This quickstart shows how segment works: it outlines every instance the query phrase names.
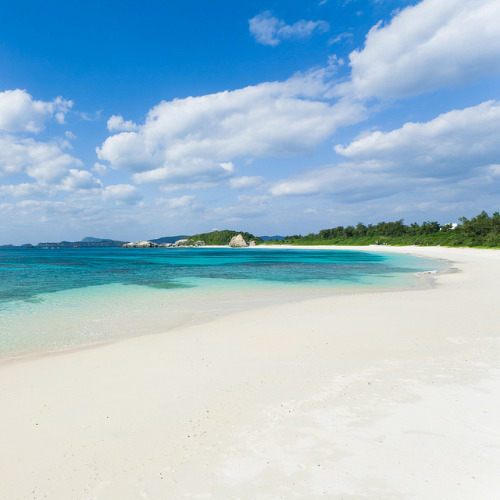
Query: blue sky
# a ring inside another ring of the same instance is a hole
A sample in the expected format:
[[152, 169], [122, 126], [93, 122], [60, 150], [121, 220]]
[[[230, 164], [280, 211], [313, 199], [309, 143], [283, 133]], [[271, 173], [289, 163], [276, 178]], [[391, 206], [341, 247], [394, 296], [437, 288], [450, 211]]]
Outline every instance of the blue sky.
[[112, 1], [63, 2], [50, 0], [3, 4], [0, 26], [0, 244], [79, 239], [89, 235], [129, 240], [229, 228], [260, 234], [305, 234], [333, 226], [403, 219], [407, 222], [433, 220], [445, 223], [499, 209], [500, 189], [500, 3], [496, 0], [328, 0], [212, 2]]

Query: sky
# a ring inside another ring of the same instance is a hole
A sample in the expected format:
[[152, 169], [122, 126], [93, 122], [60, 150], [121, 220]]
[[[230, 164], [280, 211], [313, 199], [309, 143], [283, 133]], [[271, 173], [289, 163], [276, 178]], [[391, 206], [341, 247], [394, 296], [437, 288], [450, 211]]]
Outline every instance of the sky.
[[0, 19], [0, 244], [20, 244], [62, 240], [77, 241], [88, 235], [130, 241], [224, 229], [247, 231], [257, 235], [306, 234], [334, 226], [404, 219], [406, 223], [429, 221], [447, 223], [500, 209], [500, 8], [499, 0], [247, 0], [235, 1], [88, 0], [83, 2], [29, 1], [3, 3]]

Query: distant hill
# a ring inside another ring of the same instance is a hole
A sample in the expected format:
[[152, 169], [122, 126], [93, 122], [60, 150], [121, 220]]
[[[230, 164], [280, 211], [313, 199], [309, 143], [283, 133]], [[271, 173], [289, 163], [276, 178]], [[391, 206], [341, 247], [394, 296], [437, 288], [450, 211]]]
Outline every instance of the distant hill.
[[167, 236], [155, 239], [149, 240], [147, 241], [152, 241], [150, 242], [158, 244], [169, 243], [174, 243], [179, 240], [182, 239], [188, 238], [188, 235], [180, 235], [176, 236]]
[[[69, 248], [78, 247], [83, 248], [106, 247], [120, 247], [127, 242], [107, 239], [102, 239], [87, 237], [83, 239], [85, 240], [74, 242], [67, 241], [55, 242], [43, 242], [39, 243], [34, 247], [41, 248]], [[93, 241], [89, 241], [90, 238]]]
[[[277, 235], [273, 236], [265, 236], [259, 237], [247, 232], [227, 230], [221, 230], [198, 234], [190, 236], [186, 235], [167, 236], [154, 239], [148, 240], [159, 245], [166, 243], [174, 243], [179, 240], [184, 239], [189, 239], [195, 241], [204, 241], [206, 245], [228, 245], [232, 237], [241, 234], [247, 242], [254, 240], [259, 244], [269, 240], [282, 241], [285, 237]], [[21, 247], [29, 247], [50, 249], [55, 248], [71, 248], [75, 247], [82, 248], [121, 247], [128, 241], [123, 241], [87, 236], [78, 241], [42, 242], [35, 245], [26, 244]], [[0, 245], [0, 248], [14, 248], [14, 245]]]
[[275, 235], [273, 236], [260, 236], [260, 238], [264, 241], [268, 241], [272, 240], [276, 241], [280, 241], [285, 239], [285, 236]]
[[255, 240], [258, 244], [263, 242], [262, 238], [257, 237], [250, 233], [238, 231], [226, 230], [222, 230], [220, 231], [214, 231], [207, 233], [202, 233], [190, 236], [189, 239], [196, 241], [204, 241], [206, 245], [228, 245], [232, 237], [241, 234], [247, 243], [251, 240]]
[[92, 237], [86, 236], [88, 237], [84, 237], [80, 242], [81, 243], [85, 242], [88, 243], [96, 243], [114, 241], [110, 239], [105, 239]]

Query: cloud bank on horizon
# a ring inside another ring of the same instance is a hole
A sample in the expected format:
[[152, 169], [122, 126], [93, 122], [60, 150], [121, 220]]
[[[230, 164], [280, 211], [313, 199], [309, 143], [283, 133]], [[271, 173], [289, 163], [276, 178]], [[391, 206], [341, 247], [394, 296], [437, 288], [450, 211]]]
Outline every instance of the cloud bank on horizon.
[[[500, 19], [500, 3], [495, 0], [426, 0], [400, 3], [400, 8], [362, 31], [362, 11], [374, 8], [371, 2], [358, 0], [350, 18], [346, 7], [323, 2], [315, 7], [315, 20], [306, 20], [306, 12], [284, 11], [283, 18], [265, 8], [248, 18], [240, 12], [241, 30], [246, 30], [247, 56], [273, 62], [276, 67], [263, 65], [257, 80], [241, 77], [242, 85], [227, 90], [217, 77], [207, 88], [220, 87], [217, 91], [179, 97], [164, 97], [141, 110], [131, 110], [126, 94], [115, 111], [100, 119], [99, 108], [90, 110], [98, 119], [89, 121], [70, 91], [56, 85], [38, 93], [24, 87], [0, 89], [0, 242], [23, 243], [30, 239], [64, 239], [92, 234], [129, 239], [199, 231], [212, 227], [230, 226], [264, 234], [309, 232], [341, 224], [404, 218], [420, 221], [439, 217], [442, 223], [483, 210], [498, 211], [500, 181], [500, 37], [496, 34]], [[324, 61], [312, 64], [311, 53], [323, 49]], [[269, 78], [276, 70], [285, 75], [288, 67], [296, 68], [283, 79]], [[333, 14], [347, 16], [339, 27]], [[356, 47], [356, 28], [361, 34]]]

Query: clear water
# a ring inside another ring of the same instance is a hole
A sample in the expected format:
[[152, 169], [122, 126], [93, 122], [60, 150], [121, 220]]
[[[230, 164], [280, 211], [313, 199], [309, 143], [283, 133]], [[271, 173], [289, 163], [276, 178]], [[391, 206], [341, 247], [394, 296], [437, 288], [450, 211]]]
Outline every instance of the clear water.
[[416, 286], [415, 273], [442, 268], [439, 262], [402, 255], [336, 250], [272, 249], [265, 248], [245, 249], [182, 248], [176, 249], [71, 249], [50, 250], [36, 249], [0, 249], [0, 358], [8, 358], [33, 353], [64, 350], [133, 335], [164, 331], [200, 317], [268, 303], [299, 299], [344, 290]]

